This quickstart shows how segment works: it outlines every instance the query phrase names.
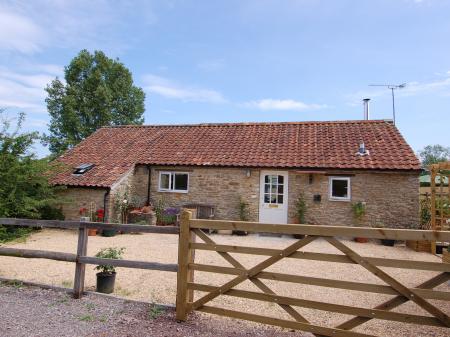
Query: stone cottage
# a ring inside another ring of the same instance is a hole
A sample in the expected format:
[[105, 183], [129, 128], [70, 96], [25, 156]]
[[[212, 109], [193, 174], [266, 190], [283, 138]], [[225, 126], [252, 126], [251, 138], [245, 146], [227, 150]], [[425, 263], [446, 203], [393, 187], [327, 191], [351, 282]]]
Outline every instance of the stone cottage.
[[[63, 192], [65, 201], [63, 211], [67, 219], [79, 219], [79, 208], [88, 207], [105, 208], [105, 221], [116, 222], [117, 206], [125, 196], [135, 207], [163, 201], [166, 206], [177, 207], [194, 204], [214, 206], [216, 219], [238, 220], [240, 200], [248, 204], [249, 220], [268, 223], [297, 223], [297, 203], [299, 199], [306, 205], [305, 223], [321, 225], [355, 225], [401, 227], [417, 227], [419, 223], [419, 180], [420, 164], [414, 153], [392, 122], [384, 120], [363, 120], [357, 121], [252, 123], [129, 126], [103, 127], [58, 159], [65, 166], [53, 179], [53, 184], [68, 186]], [[362, 206], [364, 210], [357, 218], [354, 205]]]

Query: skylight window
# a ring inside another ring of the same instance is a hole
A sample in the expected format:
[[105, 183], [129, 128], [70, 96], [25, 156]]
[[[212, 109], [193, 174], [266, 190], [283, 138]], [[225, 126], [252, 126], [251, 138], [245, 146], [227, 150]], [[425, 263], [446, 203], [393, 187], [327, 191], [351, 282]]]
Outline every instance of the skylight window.
[[74, 171], [73, 172], [74, 175], [82, 175], [94, 167], [94, 164], [90, 163], [85, 163], [76, 167]]

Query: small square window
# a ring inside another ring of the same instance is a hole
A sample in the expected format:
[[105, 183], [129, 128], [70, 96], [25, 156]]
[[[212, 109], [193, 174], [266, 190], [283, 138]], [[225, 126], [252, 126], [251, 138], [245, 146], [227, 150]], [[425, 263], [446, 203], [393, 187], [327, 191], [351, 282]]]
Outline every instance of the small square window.
[[188, 173], [180, 172], [160, 172], [159, 179], [159, 191], [168, 192], [179, 192], [184, 193], [188, 192], [189, 177]]
[[350, 200], [351, 198], [350, 178], [346, 177], [330, 177], [329, 182], [329, 190], [330, 188], [329, 195], [331, 200]]

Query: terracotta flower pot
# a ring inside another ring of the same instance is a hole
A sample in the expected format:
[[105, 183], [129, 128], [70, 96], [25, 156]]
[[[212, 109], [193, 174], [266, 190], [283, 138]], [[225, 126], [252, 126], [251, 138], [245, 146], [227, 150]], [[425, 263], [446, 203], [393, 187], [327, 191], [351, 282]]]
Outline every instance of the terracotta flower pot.
[[88, 236], [96, 236], [97, 234], [97, 229], [88, 229]]
[[359, 237], [355, 237], [354, 240], [359, 243], [366, 243], [368, 242], [368, 238]]

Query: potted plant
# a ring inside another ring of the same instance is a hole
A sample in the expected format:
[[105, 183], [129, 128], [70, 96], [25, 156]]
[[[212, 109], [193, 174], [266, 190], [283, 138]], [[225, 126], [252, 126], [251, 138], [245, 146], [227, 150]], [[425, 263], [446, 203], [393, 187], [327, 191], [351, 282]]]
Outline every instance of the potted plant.
[[[297, 199], [296, 203], [295, 204], [296, 207], [297, 223], [302, 224], [306, 223], [305, 222], [305, 215], [307, 208], [305, 200], [304, 195], [301, 193]], [[299, 239], [305, 238], [304, 237], [304, 235], [300, 234], [293, 234], [294, 238]]]
[[[96, 290], [97, 292], [104, 293], [108, 294], [114, 291], [115, 280], [116, 274], [115, 267], [111, 265], [99, 265], [94, 269], [99, 271], [96, 275], [97, 279]], [[110, 247], [102, 249], [94, 256], [98, 258], [113, 259], [121, 259], [125, 248]]]
[[[395, 245], [396, 240], [392, 239], [381, 239], [381, 244], [385, 246], [389, 246], [391, 247]], [[378, 223], [373, 226], [375, 228], [385, 228], [384, 224]]]
[[381, 241], [382, 245], [387, 246], [393, 247], [395, 244], [396, 240], [392, 239], [381, 239]]
[[[92, 221], [97, 222], [103, 222], [104, 218], [104, 210], [102, 209], [98, 209], [93, 216], [93, 217]], [[98, 231], [96, 228], [91, 228], [89, 229], [88, 230], [88, 235], [91, 236], [96, 236]]]
[[446, 263], [450, 263], [450, 244], [449, 246], [448, 244], [447, 249], [443, 249], [442, 254], [442, 262]]
[[[366, 204], [367, 203], [359, 201], [361, 202], [352, 203], [351, 205], [354, 217], [357, 222], [360, 223], [366, 212]], [[355, 237], [355, 241], [361, 243], [367, 243], [369, 239], [362, 237]]]
[[[249, 221], [250, 212], [248, 208], [249, 207], [249, 203], [247, 202], [241, 197], [239, 200], [238, 208], [240, 221]], [[244, 236], [248, 235], [248, 231], [237, 230], [235, 230], [231, 233], [240, 236]]]

